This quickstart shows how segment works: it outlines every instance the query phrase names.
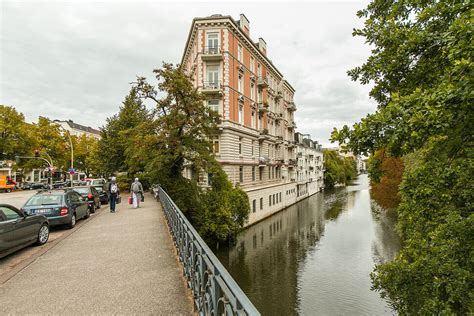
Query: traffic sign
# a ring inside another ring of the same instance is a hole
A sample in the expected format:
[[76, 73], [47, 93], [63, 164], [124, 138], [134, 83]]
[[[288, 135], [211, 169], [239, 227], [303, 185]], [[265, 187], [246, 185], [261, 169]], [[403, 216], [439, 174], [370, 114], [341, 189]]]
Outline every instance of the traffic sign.
[[77, 170], [74, 168], [69, 168], [68, 171], [70, 172], [74, 172]]

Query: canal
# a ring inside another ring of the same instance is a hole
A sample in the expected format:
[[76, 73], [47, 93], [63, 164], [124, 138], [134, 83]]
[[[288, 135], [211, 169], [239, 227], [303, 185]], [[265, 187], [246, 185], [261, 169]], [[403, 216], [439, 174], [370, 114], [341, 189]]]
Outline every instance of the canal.
[[240, 234], [234, 247], [222, 248], [216, 254], [262, 315], [373, 315], [394, 314], [387, 303], [380, 298], [378, 293], [371, 291], [370, 273], [376, 263], [388, 261], [394, 257], [400, 248], [400, 242], [394, 229], [395, 221], [393, 213], [383, 211], [371, 200], [367, 175], [362, 175], [348, 187], [338, 188], [314, 195], [265, 220], [250, 227]]

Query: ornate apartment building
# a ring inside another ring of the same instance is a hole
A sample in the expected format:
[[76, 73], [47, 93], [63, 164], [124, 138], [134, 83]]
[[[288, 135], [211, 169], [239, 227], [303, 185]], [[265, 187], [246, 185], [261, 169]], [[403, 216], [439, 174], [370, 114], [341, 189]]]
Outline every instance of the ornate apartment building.
[[[217, 160], [221, 163], [230, 181], [244, 189], [249, 196], [251, 211], [248, 225], [258, 221], [320, 190], [322, 186], [314, 172], [316, 155], [312, 150], [316, 143], [306, 139], [299, 143], [295, 137], [296, 125], [294, 121], [295, 104], [293, 100], [295, 90], [284, 78], [282, 74], [267, 56], [266, 42], [260, 37], [257, 43], [251, 40], [249, 21], [242, 13], [238, 22], [230, 16], [216, 15], [194, 19], [190, 30], [181, 62], [181, 66], [191, 75], [195, 85], [206, 97], [206, 105], [217, 111], [221, 115], [220, 134], [214, 141], [214, 149]], [[308, 167], [312, 166], [311, 173], [301, 173], [297, 162], [298, 144], [302, 147]], [[301, 186], [303, 181], [311, 182], [309, 186]], [[297, 179], [300, 172], [305, 178], [300, 181]], [[205, 185], [208, 177], [202, 177], [201, 181]]]

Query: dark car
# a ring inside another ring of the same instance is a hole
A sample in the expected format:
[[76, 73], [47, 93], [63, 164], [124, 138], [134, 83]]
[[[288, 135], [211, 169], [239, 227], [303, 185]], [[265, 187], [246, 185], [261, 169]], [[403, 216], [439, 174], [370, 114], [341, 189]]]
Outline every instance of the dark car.
[[107, 190], [104, 190], [103, 184], [98, 186], [93, 186], [99, 194], [99, 196], [101, 204], [108, 204], [109, 202], [109, 196]]
[[78, 193], [82, 196], [84, 200], [88, 201], [89, 207], [91, 213], [95, 213], [95, 209], [100, 209], [101, 205], [100, 197], [99, 193], [94, 187], [90, 186], [82, 186], [80, 187], [73, 187], [72, 190]]
[[53, 189], [58, 189], [63, 188], [67, 186], [67, 182], [63, 181], [57, 181], [53, 183]]
[[38, 245], [43, 245], [48, 241], [49, 235], [49, 224], [47, 218], [42, 215], [28, 215], [12, 206], [5, 204], [0, 204], [0, 258], [29, 245], [35, 243]]
[[21, 187], [24, 190], [34, 190], [47, 189], [49, 186], [43, 183], [39, 182], [25, 182], [27, 183], [23, 183]]
[[48, 191], [38, 192], [27, 201], [23, 207], [22, 210], [28, 214], [44, 214], [48, 219], [50, 226], [53, 226], [66, 224], [69, 228], [73, 228], [76, 224], [77, 220], [90, 217], [90, 212], [88, 202], [82, 198], [80, 194], [71, 190], [50, 190]]

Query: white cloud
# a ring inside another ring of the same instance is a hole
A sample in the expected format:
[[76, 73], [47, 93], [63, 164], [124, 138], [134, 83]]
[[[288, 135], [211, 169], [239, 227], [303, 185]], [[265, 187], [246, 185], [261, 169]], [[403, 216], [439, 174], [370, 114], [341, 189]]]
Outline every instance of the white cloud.
[[355, 2], [279, 3], [270, 2], [260, 3], [241, 2], [237, 3], [157, 3], [149, 1], [138, 2], [28, 1], [1, 1], [0, 103], [12, 105], [25, 114], [28, 120], [35, 120], [40, 115], [61, 119], [72, 119], [80, 123], [97, 127], [104, 124], [106, 118], [116, 112], [136, 75], [152, 76], [152, 69], [160, 66], [162, 61], [177, 63], [181, 57], [192, 19], [197, 16], [206, 16], [216, 13], [231, 15], [236, 19], [242, 11], [250, 19], [251, 35], [255, 41], [262, 36], [268, 44], [268, 55], [296, 90], [295, 100], [298, 110], [295, 115], [299, 132], [308, 133], [325, 145], [333, 127], [352, 123], [375, 109], [375, 104], [368, 99], [368, 88], [352, 82], [346, 74], [346, 70], [363, 63], [369, 53], [369, 49], [360, 38], [352, 38], [352, 29], [363, 24], [355, 15], [356, 11], [365, 7], [368, 1]]

